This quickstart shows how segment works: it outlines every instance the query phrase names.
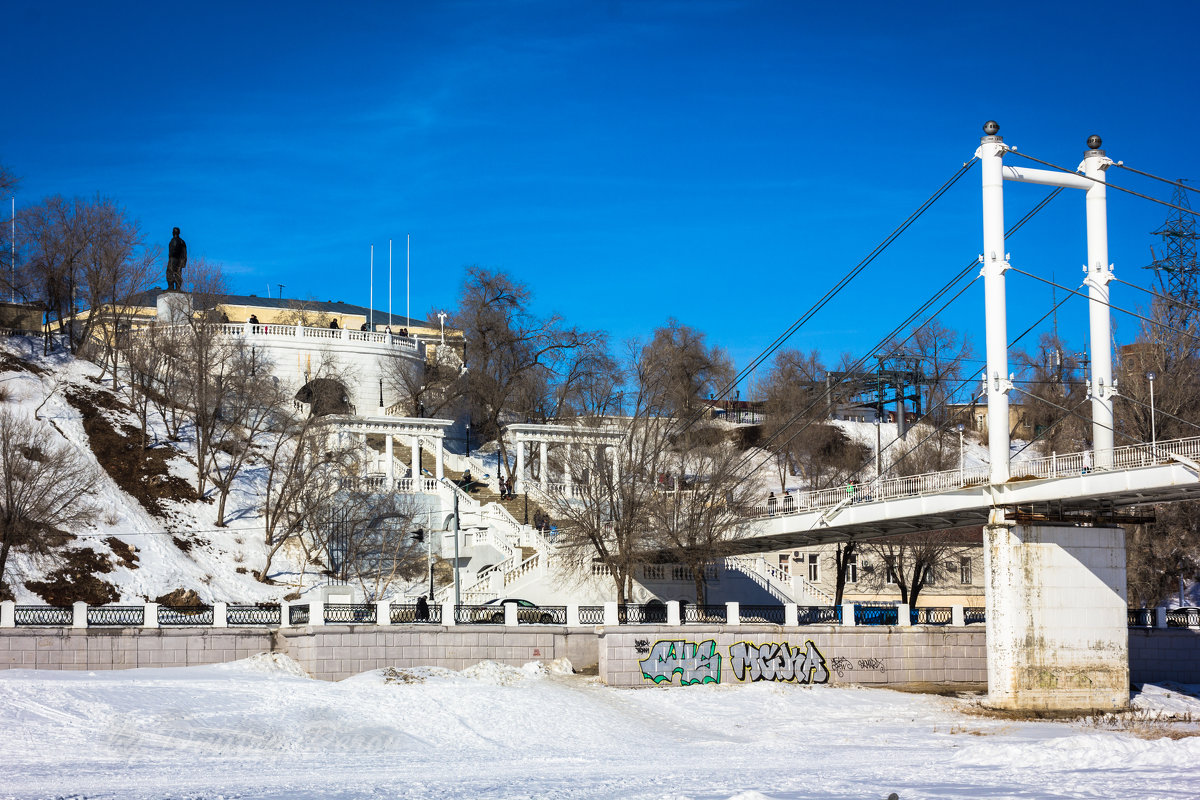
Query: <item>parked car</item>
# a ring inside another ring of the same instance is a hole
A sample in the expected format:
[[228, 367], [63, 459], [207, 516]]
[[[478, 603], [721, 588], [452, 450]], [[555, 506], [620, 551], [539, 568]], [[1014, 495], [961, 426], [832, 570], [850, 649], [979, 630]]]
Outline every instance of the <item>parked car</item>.
[[485, 606], [494, 606], [498, 609], [490, 617], [490, 621], [496, 623], [503, 623], [505, 616], [505, 604], [516, 604], [519, 623], [533, 623], [550, 624], [555, 621], [552, 613], [527, 600], [514, 598], [498, 598], [483, 604]]

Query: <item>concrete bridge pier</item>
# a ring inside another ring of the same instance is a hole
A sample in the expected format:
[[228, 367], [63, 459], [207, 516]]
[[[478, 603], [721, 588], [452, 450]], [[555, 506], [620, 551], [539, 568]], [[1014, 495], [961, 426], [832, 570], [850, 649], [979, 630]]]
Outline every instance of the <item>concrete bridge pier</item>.
[[1127, 708], [1130, 698], [1124, 530], [1118, 527], [1092, 527], [1001, 523], [984, 526], [985, 568], [988, 583], [986, 600], [988, 704], [996, 708], [1031, 710], [1114, 710]]

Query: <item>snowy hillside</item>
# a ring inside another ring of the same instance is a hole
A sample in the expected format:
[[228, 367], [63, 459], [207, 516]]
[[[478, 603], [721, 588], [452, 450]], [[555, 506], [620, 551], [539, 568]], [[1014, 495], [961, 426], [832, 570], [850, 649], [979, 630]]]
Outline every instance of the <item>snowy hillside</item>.
[[[92, 602], [142, 602], [180, 590], [196, 592], [201, 602], [228, 600], [254, 602], [277, 599], [296, 591], [302, 579], [311, 585], [313, 575], [301, 576], [285, 552], [276, 557], [272, 570], [276, 585], [261, 584], [251, 573], [264, 565], [263, 527], [257, 509], [257, 493], [263, 479], [262, 468], [248, 470], [231, 492], [225, 528], [215, 527], [215, 503], [195, 496], [196, 472], [186, 428], [183, 442], [168, 443], [161, 420], [151, 419], [152, 441], [145, 463], [137, 464], [136, 421], [111, 390], [111, 380], [101, 384], [97, 365], [61, 354], [41, 355], [41, 340], [23, 337], [0, 339], [0, 405], [27, 417], [57, 442], [65, 442], [101, 473], [98, 490], [92, 500], [98, 510], [92, 523], [72, 533], [71, 542], [49, 555], [36, 556], [13, 550], [3, 580], [18, 602], [53, 603], [82, 599]], [[94, 454], [103, 451], [106, 471]]]

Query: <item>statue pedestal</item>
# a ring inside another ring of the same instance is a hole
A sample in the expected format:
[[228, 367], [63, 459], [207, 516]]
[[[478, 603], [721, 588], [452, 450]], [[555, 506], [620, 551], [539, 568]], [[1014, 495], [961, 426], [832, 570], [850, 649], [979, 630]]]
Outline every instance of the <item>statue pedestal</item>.
[[159, 324], [170, 325], [180, 325], [187, 324], [192, 314], [192, 307], [191, 298], [189, 294], [176, 290], [169, 290], [159, 294], [157, 298], [157, 320]]

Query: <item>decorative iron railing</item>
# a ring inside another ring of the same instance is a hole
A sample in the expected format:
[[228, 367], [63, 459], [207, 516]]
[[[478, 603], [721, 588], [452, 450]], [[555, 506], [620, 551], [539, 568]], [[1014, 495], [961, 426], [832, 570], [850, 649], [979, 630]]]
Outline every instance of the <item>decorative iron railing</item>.
[[1200, 627], [1200, 608], [1192, 607], [1177, 608], [1166, 612], [1167, 627], [1190, 628]]
[[29, 606], [17, 605], [15, 609], [15, 626], [70, 626], [73, 622], [73, 608], [69, 607], [39, 606]]
[[261, 605], [228, 605], [227, 610], [227, 625], [252, 625], [275, 626], [279, 624], [281, 619], [281, 606], [277, 604], [265, 604]]
[[739, 609], [740, 623], [747, 624], [763, 623], [781, 625], [785, 624], [786, 612], [784, 605], [741, 605]]
[[582, 625], [603, 625], [605, 620], [604, 610], [604, 606], [593, 606], [580, 606], [578, 611], [579, 615], [579, 623]]
[[294, 626], [310, 624], [310, 609], [308, 604], [301, 604], [289, 606], [289, 624]]
[[518, 624], [544, 624], [567, 625], [567, 606], [540, 606], [532, 609], [524, 608], [518, 608]]
[[377, 605], [373, 603], [355, 603], [349, 604], [331, 603], [324, 606], [324, 621], [328, 624], [377, 624]]
[[841, 606], [797, 606], [797, 625], [834, 624], [841, 622]]
[[984, 624], [986, 621], [986, 609], [982, 607], [964, 607], [963, 611], [964, 615], [964, 625], [979, 624]]
[[454, 611], [456, 624], [503, 624], [505, 619], [505, 610], [498, 605], [456, 605]]
[[727, 620], [727, 606], [712, 604], [698, 605], [689, 603], [681, 607], [681, 623], [719, 623], [724, 624]]
[[159, 606], [157, 617], [160, 626], [213, 626], [214, 614], [212, 606], [202, 605], [200, 606], [178, 607]]
[[894, 605], [869, 605], [861, 603], [855, 605], [855, 625], [898, 625], [898, 607]]
[[921, 608], [910, 608], [910, 616], [911, 624], [916, 625], [949, 625], [952, 621], [952, 609], [948, 607], [919, 607]]
[[105, 606], [87, 607], [87, 623], [89, 627], [120, 626], [142, 626], [144, 622], [144, 606]]
[[392, 624], [421, 623], [440, 624], [442, 620], [442, 606], [438, 604], [427, 604], [423, 609], [417, 604], [397, 604], [393, 603], [390, 607], [390, 619]]
[[1128, 616], [1128, 627], [1155, 627], [1156, 610], [1152, 608], [1128, 608], [1127, 612]]
[[626, 604], [618, 605], [618, 624], [667, 624], [667, 609], [665, 604], [656, 603], [642, 604]]

